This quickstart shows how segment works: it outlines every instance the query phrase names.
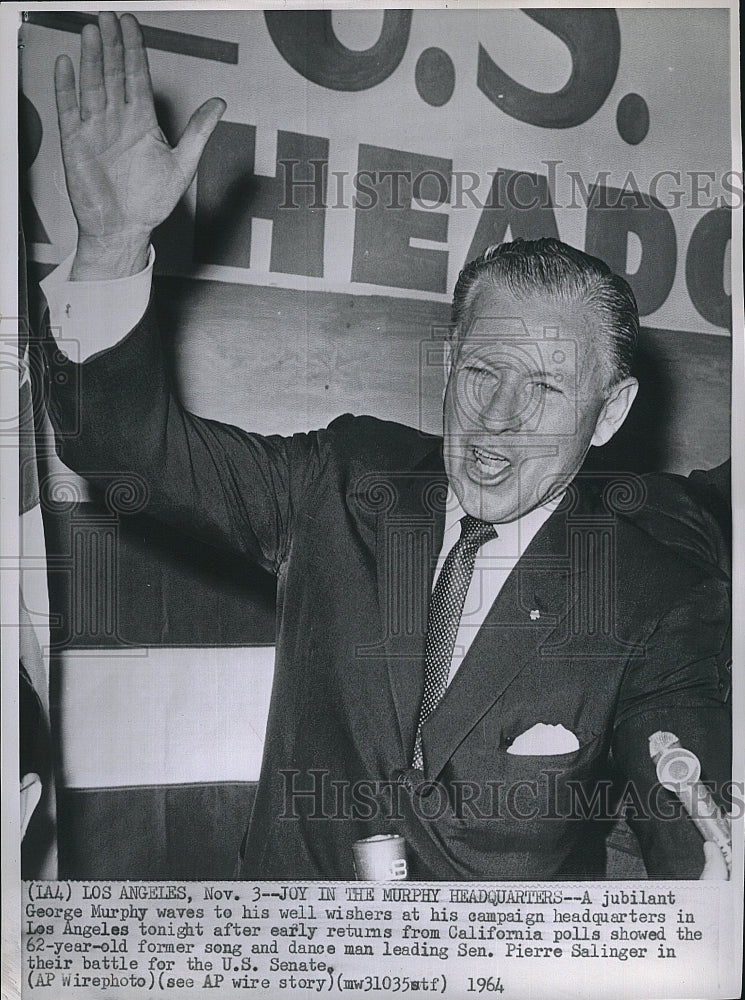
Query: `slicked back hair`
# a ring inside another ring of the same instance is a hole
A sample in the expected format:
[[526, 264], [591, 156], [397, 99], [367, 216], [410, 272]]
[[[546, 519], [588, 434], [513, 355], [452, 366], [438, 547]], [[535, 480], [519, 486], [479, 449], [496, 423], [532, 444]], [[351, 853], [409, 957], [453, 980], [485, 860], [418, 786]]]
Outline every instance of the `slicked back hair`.
[[464, 267], [459, 276], [453, 296], [452, 314], [455, 341], [463, 337], [473, 319], [473, 307], [479, 289], [490, 286], [509, 291], [516, 299], [538, 293], [548, 294], [560, 302], [586, 304], [597, 318], [598, 346], [609, 370], [608, 388], [629, 376], [637, 341], [639, 325], [638, 307], [632, 290], [625, 280], [611, 271], [604, 262], [554, 238], [531, 240], [520, 239], [491, 246]]

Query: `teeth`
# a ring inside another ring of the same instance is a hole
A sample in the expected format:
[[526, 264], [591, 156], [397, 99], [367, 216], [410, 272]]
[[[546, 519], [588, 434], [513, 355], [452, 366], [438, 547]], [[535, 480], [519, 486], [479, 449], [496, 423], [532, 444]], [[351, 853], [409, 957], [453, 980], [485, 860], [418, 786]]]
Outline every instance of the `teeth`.
[[473, 452], [478, 461], [493, 467], [502, 466], [509, 464], [509, 460], [499, 453], [489, 451], [478, 447], [474, 447]]

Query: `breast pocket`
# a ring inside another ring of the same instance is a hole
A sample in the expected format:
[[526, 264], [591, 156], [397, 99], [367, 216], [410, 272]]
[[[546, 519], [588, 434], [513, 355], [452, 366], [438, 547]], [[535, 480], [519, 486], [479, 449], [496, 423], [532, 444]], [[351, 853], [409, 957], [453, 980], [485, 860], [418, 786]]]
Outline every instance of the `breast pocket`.
[[602, 780], [607, 757], [607, 743], [603, 734], [586, 733], [579, 736], [581, 746], [575, 751], [559, 754], [516, 754], [499, 747], [472, 746], [470, 754], [466, 748], [451, 762], [452, 768], [448, 776], [456, 821], [470, 825], [481, 820], [485, 822], [502, 821], [507, 827], [515, 823], [525, 834], [529, 822], [534, 826], [580, 815], [587, 811], [583, 805], [588, 798], [597, 797], [597, 783]]
[[607, 742], [603, 734], [577, 734], [581, 746], [573, 752], [558, 754], [524, 755], [507, 753], [506, 748], [477, 746], [468, 751], [463, 746], [446, 769], [451, 811], [440, 825], [440, 833], [454, 855], [467, 861], [468, 868], [482, 877], [548, 878], [563, 869], [567, 858], [576, 855], [589, 840], [588, 824], [612, 807], [611, 783], [606, 781]]
[[603, 734], [591, 732], [576, 733], [580, 745], [577, 749], [563, 753], [547, 753], [539, 754], [514, 752], [507, 747], [497, 747], [493, 751], [495, 765], [500, 771], [520, 773], [537, 769], [541, 770], [546, 766], [564, 771], [573, 771], [582, 767], [593, 760], [603, 751]]

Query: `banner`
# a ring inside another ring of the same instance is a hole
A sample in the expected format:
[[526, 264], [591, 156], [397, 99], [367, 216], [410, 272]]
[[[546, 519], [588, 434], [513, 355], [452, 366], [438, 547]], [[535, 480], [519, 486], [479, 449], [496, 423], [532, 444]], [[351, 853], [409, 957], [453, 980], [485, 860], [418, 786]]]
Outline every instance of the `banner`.
[[[728, 116], [710, 110], [728, 107], [728, 13], [725, 9], [603, 10], [174, 11], [143, 14], [156, 89], [162, 96], [162, 127], [175, 137], [193, 109], [210, 93], [222, 95], [229, 107], [207, 150], [188, 202], [161, 234], [161, 270], [223, 281], [355, 294], [393, 295], [444, 302], [461, 266], [487, 244], [517, 236], [555, 235], [602, 258], [628, 276], [648, 326], [724, 335], [731, 324], [728, 279], [730, 211], [742, 206], [742, 180], [732, 168]], [[37, 71], [26, 76], [24, 114], [37, 125], [30, 173], [40, 260], [56, 260], [74, 241], [73, 220], [46, 179], [61, 175], [49, 76]], [[27, 17], [27, 60], [40, 67], [64, 50], [74, 57], [81, 25], [93, 15], [31, 11]]]

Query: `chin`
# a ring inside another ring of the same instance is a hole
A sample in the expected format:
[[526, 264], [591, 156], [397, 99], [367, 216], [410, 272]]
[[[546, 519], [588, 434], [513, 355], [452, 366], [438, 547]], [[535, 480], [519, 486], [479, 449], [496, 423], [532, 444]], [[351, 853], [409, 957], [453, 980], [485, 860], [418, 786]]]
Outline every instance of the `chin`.
[[463, 497], [460, 501], [465, 512], [475, 518], [491, 523], [505, 523], [515, 520], [521, 513], [517, 499], [513, 497], [492, 497], [487, 493], [472, 489], [466, 488]]

